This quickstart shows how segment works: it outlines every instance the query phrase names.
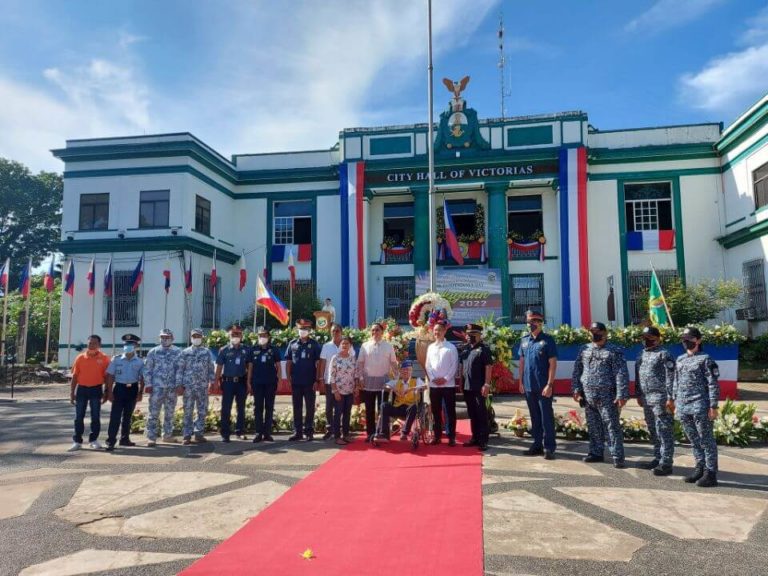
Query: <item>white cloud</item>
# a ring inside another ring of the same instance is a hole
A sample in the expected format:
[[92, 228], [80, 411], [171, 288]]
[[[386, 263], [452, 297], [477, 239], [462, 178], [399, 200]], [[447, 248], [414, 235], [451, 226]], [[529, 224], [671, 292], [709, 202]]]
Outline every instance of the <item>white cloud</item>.
[[742, 35], [740, 39], [740, 44], [748, 46], [752, 46], [768, 42], [768, 5], [755, 16], [748, 20], [748, 28]]
[[653, 33], [673, 28], [687, 23], [696, 19], [717, 5], [722, 3], [726, 0], [657, 0], [649, 9], [632, 20], [625, 26], [625, 30], [629, 32], [643, 31]]

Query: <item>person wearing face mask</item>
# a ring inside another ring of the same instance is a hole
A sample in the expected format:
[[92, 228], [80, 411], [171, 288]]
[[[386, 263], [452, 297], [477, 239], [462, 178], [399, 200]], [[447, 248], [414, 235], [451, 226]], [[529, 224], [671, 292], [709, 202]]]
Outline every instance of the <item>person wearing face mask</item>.
[[251, 387], [254, 398], [255, 432], [254, 443], [265, 441], [273, 441], [272, 433], [274, 404], [280, 374], [281, 360], [279, 349], [271, 343], [269, 331], [262, 326], [257, 333], [258, 338], [257, 345], [252, 348], [252, 376]]
[[326, 416], [327, 428], [322, 440], [327, 440], [334, 436], [331, 423], [334, 421], [334, 413], [336, 402], [331, 385], [331, 360], [339, 351], [342, 338], [342, 329], [340, 325], [333, 323], [331, 326], [331, 339], [323, 345], [321, 350], [319, 371], [323, 376], [323, 385], [326, 398]]
[[584, 345], [581, 349], [574, 364], [572, 382], [573, 396], [576, 401], [584, 405], [589, 434], [589, 453], [583, 460], [589, 463], [603, 461], [606, 434], [608, 438], [608, 445], [615, 468], [626, 468], [623, 441], [623, 433], [620, 423], [620, 411], [629, 397], [629, 380], [627, 366], [622, 350], [614, 345], [607, 342], [607, 328], [602, 322], [593, 322], [590, 328], [592, 343]]
[[542, 331], [543, 315], [537, 311], [527, 310], [526, 317], [529, 333], [522, 337], [520, 345], [519, 360], [519, 372], [531, 419], [532, 436], [535, 442], [523, 453], [528, 456], [544, 455], [545, 459], [553, 460], [556, 448], [554, 414], [552, 405], [553, 391], [557, 362], [557, 349], [554, 339]]
[[467, 446], [477, 446], [480, 451], [487, 451], [489, 434], [489, 420], [486, 399], [490, 391], [491, 369], [493, 361], [490, 349], [482, 340], [482, 326], [475, 324], [467, 324], [465, 330], [467, 337], [468, 345], [462, 349], [461, 356], [463, 380], [463, 392], [471, 427], [471, 439], [462, 445]]
[[655, 476], [665, 476], [671, 474], [673, 470], [674, 442], [674, 417], [671, 409], [674, 379], [675, 363], [672, 357], [661, 345], [661, 333], [655, 326], [647, 326], [642, 331], [643, 349], [637, 357], [635, 364], [635, 379], [638, 404], [643, 408], [645, 419], [654, 449], [654, 457], [652, 461], [640, 464], [641, 469], [653, 470]]
[[697, 327], [686, 327], [682, 334], [682, 342], [686, 352], [676, 359], [675, 379], [672, 397], [677, 413], [686, 435], [691, 442], [695, 463], [695, 468], [692, 474], [684, 478], [685, 482], [694, 483], [700, 487], [717, 487], [718, 453], [713, 431], [713, 421], [718, 418], [719, 386], [719, 369], [717, 363], [701, 350], [702, 335]]
[[101, 341], [101, 336], [93, 334], [88, 339], [87, 349], [76, 358], [73, 364], [70, 394], [70, 403], [76, 406], [74, 425], [73, 445], [67, 451], [81, 450], [83, 440], [85, 411], [90, 405], [91, 419], [91, 426], [89, 438], [89, 446], [94, 449], [100, 449], [101, 445], [98, 440], [101, 425], [100, 418], [101, 404], [107, 401], [107, 394], [103, 392], [103, 385], [106, 379], [106, 373], [110, 362], [109, 357], [100, 351]]
[[229, 331], [230, 343], [221, 349], [216, 360], [216, 368], [215, 379], [222, 391], [221, 418], [220, 424], [222, 441], [226, 443], [230, 442], [231, 428], [231, 412], [233, 400], [236, 404], [236, 426], [235, 431], [237, 439], [247, 440], [246, 432], [245, 407], [247, 395], [251, 393], [252, 357], [250, 348], [242, 344], [243, 329], [237, 325], [232, 325]]
[[159, 424], [160, 412], [163, 411], [162, 437], [163, 442], [170, 443], [178, 442], [173, 435], [173, 418], [177, 402], [177, 397], [183, 393], [183, 389], [176, 384], [176, 372], [181, 350], [173, 344], [174, 335], [170, 329], [162, 329], [159, 335], [161, 343], [149, 351], [145, 363], [144, 375], [145, 383], [144, 391], [149, 394], [149, 411], [146, 432], [148, 440], [147, 446], [151, 447], [155, 446], [160, 428]]
[[[182, 445], [190, 445], [194, 441], [198, 443], [207, 442], [204, 435], [206, 418], [208, 407], [208, 390], [212, 387], [215, 375], [213, 359], [210, 350], [203, 345], [203, 331], [197, 328], [190, 331], [191, 345], [181, 351], [176, 375], [176, 386], [183, 388], [183, 408]], [[197, 409], [197, 418], [193, 420], [195, 408]]]
[[314, 437], [314, 415], [316, 398], [315, 385], [319, 385], [322, 381], [322, 374], [318, 371], [320, 360], [321, 348], [316, 340], [310, 338], [310, 330], [312, 325], [308, 320], [299, 319], [296, 324], [299, 336], [288, 344], [285, 355], [287, 377], [291, 386], [294, 430], [294, 434], [289, 437], [289, 441], [298, 441], [305, 437], [310, 442]]
[[123, 354], [115, 356], [112, 360], [107, 370], [107, 397], [112, 402], [106, 447], [106, 451], [113, 451], [116, 443], [118, 429], [121, 433], [118, 445], [130, 447], [136, 444], [130, 440], [131, 419], [136, 403], [142, 400], [144, 385], [143, 376], [144, 362], [135, 352], [140, 340], [135, 334], [126, 334], [122, 337], [123, 343]]

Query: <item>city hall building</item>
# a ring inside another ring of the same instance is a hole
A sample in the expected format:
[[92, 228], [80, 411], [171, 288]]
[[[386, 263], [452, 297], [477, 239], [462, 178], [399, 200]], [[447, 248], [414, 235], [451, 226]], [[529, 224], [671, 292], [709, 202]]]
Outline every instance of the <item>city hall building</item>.
[[[427, 124], [343, 129], [335, 146], [325, 150], [235, 155], [228, 159], [189, 133], [69, 141], [52, 153], [64, 162], [64, 202], [60, 250], [75, 264], [71, 346], [84, 344], [92, 325], [110, 347], [113, 310], [117, 339], [126, 332], [141, 333], [149, 346], [164, 325], [172, 329], [181, 343], [192, 326], [221, 327], [246, 316], [253, 306], [256, 277], [262, 274], [287, 305], [290, 254], [296, 262], [297, 287], [333, 300], [340, 322], [357, 326], [388, 315], [405, 324], [411, 299], [429, 287], [430, 242], [437, 255], [437, 289], [453, 299], [456, 324], [492, 314], [514, 325], [522, 325], [526, 308], [541, 307], [550, 326], [605, 321], [626, 325], [642, 321], [652, 266], [665, 286], [674, 279], [691, 282], [706, 278], [744, 279], [745, 305], [727, 318], [754, 335], [767, 331], [766, 258], [768, 251], [768, 96], [725, 129], [719, 123], [608, 130], [595, 129], [584, 111], [498, 119], [481, 119], [456, 90], [435, 129], [435, 178], [436, 238], [429, 235]], [[70, 331], [70, 296], [63, 296], [59, 359], [65, 364]], [[461, 256], [452, 253], [444, 241], [446, 212], [459, 239]], [[114, 275], [112, 296], [103, 294], [102, 279], [110, 258]], [[131, 285], [131, 274], [144, 255], [143, 283], [136, 291]], [[89, 296], [87, 273], [91, 261], [95, 261], [96, 293]], [[240, 289], [240, 268], [245, 264], [248, 284]], [[164, 270], [170, 270], [170, 289], [165, 291]], [[216, 290], [210, 281], [215, 256]]]

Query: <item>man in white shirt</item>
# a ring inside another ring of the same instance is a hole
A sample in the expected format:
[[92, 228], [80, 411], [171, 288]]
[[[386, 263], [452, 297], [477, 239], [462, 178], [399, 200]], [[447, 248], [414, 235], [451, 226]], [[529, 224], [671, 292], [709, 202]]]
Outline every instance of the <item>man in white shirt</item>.
[[458, 353], [456, 347], [445, 339], [448, 323], [444, 320], [439, 320], [433, 330], [435, 341], [428, 348], [427, 352], [425, 369], [429, 379], [431, 407], [434, 421], [434, 438], [431, 444], [439, 444], [443, 430], [442, 413], [443, 403], [445, 403], [448, 429], [448, 446], [455, 446], [456, 420], [456, 400], [455, 375], [458, 368]]
[[336, 312], [335, 307], [334, 307], [330, 298], [325, 298], [324, 305], [321, 310], [330, 314], [330, 322], [335, 324]]
[[391, 344], [383, 339], [384, 326], [380, 323], [375, 323], [371, 325], [371, 338], [362, 345], [359, 352], [357, 361], [358, 379], [358, 385], [362, 390], [362, 398], [365, 406], [367, 442], [371, 442], [375, 433], [376, 423], [376, 413], [386, 382], [390, 380], [390, 373], [397, 374], [398, 364], [395, 352]]
[[333, 420], [335, 405], [335, 400], [331, 384], [331, 358], [338, 353], [342, 337], [342, 327], [335, 323], [331, 325], [331, 332], [332, 340], [330, 340], [323, 345], [320, 356], [320, 365], [319, 370], [323, 375], [323, 383], [326, 400], [326, 432], [323, 437], [323, 440], [327, 440], [333, 437], [333, 433], [331, 427]]

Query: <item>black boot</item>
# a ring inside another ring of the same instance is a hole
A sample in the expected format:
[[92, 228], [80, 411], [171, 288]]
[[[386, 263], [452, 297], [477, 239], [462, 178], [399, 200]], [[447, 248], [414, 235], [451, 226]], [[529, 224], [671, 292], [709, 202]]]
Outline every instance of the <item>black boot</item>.
[[659, 465], [659, 460], [655, 459], [654, 460], [647, 462], [643, 462], [639, 464], [638, 463], [638, 468], [648, 470], [652, 470], [658, 467]]
[[718, 485], [717, 478], [717, 474], [715, 471], [705, 470], [703, 476], [695, 483], [699, 487], [715, 487]]
[[661, 464], [653, 469], [653, 474], [656, 476], [667, 476], [673, 473], [673, 466], [670, 464]]
[[587, 456], [582, 458], [583, 461], [587, 463], [603, 462], [605, 457], [592, 454], [588, 454]]
[[697, 465], [691, 475], [685, 477], [684, 480], [687, 483], [695, 483], [703, 477], [704, 473], [704, 467]]

